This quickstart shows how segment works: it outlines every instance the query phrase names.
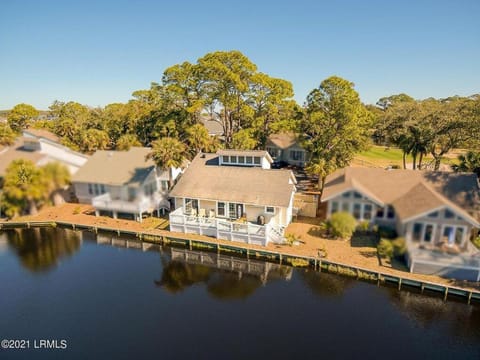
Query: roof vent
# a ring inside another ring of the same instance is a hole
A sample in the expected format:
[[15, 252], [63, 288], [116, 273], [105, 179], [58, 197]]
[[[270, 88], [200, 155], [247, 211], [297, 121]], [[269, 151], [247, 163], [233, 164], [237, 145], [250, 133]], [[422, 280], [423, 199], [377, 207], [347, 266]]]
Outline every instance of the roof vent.
[[204, 153], [202, 153], [200, 157], [202, 158], [206, 158], [206, 154]]
[[110, 158], [113, 157], [113, 152], [112, 151], [108, 152], [108, 155], [106, 155]]

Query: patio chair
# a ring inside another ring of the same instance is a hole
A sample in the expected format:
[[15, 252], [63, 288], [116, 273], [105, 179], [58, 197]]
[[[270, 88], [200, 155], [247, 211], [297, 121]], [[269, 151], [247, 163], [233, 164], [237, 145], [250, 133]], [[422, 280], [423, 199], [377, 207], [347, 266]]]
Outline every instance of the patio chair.
[[215, 216], [215, 210], [211, 209], [209, 211], [208, 217], [210, 218], [214, 218]]
[[197, 216], [202, 217], [206, 217], [206, 210], [204, 208], [200, 208], [202, 209], [199, 209], [199, 215]]

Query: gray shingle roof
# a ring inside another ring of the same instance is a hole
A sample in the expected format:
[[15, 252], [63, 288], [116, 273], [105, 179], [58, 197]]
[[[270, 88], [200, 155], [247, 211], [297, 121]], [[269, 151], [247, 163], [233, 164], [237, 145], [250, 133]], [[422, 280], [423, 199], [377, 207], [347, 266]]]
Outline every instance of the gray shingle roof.
[[218, 166], [218, 154], [198, 154], [170, 192], [170, 196], [235, 202], [265, 206], [278, 206], [285, 207], [289, 205], [292, 193], [295, 189], [293, 172], [286, 170], [279, 170], [263, 169], [259, 167], [223, 166]]

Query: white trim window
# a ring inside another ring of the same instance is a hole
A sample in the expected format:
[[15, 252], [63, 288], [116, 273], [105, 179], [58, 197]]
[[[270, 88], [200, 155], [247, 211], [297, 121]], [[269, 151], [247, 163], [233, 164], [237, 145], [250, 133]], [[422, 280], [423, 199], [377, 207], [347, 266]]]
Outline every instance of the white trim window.
[[303, 161], [304, 159], [304, 151], [300, 150], [290, 150], [290, 159], [296, 161]]
[[227, 217], [227, 215], [226, 211], [227, 207], [225, 202], [217, 202], [217, 215], [220, 217]]
[[275, 207], [270, 206], [266, 206], [265, 209], [265, 213], [268, 214], [275, 214]]

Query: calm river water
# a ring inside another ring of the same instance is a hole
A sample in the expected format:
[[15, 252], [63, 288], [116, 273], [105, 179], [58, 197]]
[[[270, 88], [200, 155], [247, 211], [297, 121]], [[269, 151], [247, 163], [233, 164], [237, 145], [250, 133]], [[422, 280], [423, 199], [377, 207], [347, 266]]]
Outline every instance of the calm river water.
[[[56, 229], [36, 229], [0, 233], [0, 339], [29, 340], [30, 349], [0, 349], [0, 358], [67, 359], [301, 359], [480, 359], [480, 306], [454, 302], [374, 285], [334, 275], [295, 269], [274, 264], [171, 248], [123, 248], [125, 241], [114, 238], [114, 246], [99, 244], [111, 242], [109, 237]], [[40, 340], [57, 340], [58, 347], [66, 343], [66, 349], [33, 348], [41, 345]], [[131, 241], [128, 246], [139, 246]]]

